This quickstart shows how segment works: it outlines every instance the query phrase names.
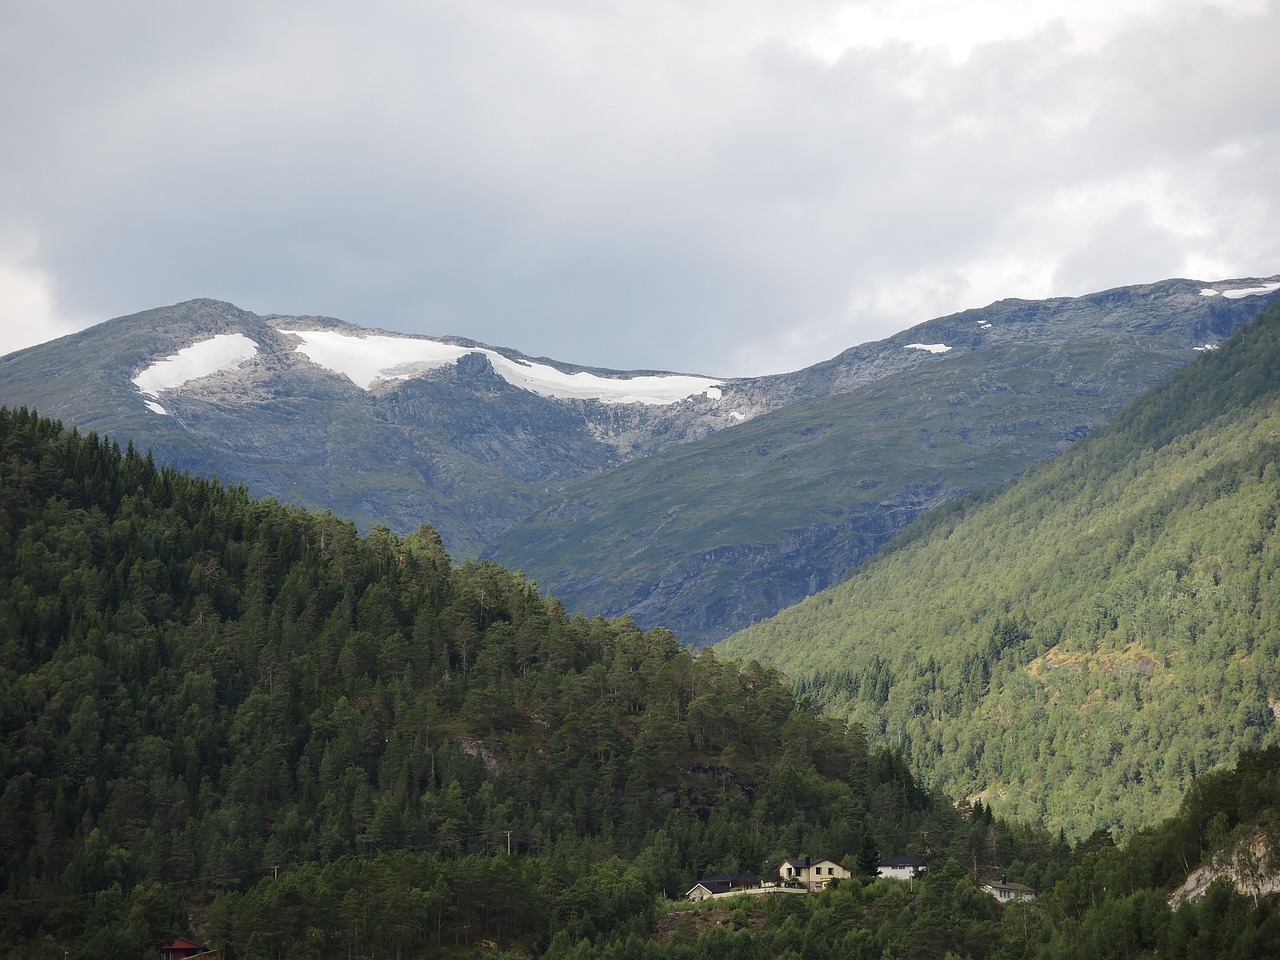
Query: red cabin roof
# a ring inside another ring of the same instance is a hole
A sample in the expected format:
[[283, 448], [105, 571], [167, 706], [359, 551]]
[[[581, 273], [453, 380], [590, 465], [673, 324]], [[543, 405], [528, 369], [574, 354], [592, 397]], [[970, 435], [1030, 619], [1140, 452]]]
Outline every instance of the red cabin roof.
[[208, 948], [204, 945], [183, 937], [178, 937], [169, 943], [164, 945], [160, 949], [160, 960], [183, 960], [187, 958], [208, 953]]

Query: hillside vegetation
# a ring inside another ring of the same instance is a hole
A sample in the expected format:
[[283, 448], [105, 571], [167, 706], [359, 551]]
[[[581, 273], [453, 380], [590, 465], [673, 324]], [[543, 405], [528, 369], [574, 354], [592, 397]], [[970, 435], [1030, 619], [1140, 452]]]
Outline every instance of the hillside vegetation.
[[844, 582], [717, 646], [724, 655], [783, 665], [801, 689], [836, 715], [861, 722], [874, 741], [904, 749], [926, 780], [957, 796], [983, 795], [1014, 815], [1082, 836], [1099, 827], [1134, 827], [1171, 813], [1194, 777], [1272, 739], [1280, 690], [1280, 544], [1275, 523], [1280, 512], [1280, 308], [1273, 308], [1126, 410], [1105, 429], [1022, 478], [997, 497], [948, 509], [921, 524]]
[[[666, 630], [641, 632], [629, 620], [571, 617], [520, 576], [486, 563], [452, 564], [429, 527], [402, 538], [380, 528], [361, 538], [352, 523], [249, 498], [244, 491], [154, 466], [146, 456], [27, 413], [0, 412], [0, 955], [36, 957], [144, 956], [195, 918], [204, 934], [242, 957], [428, 951], [490, 940], [538, 953], [558, 930], [577, 940], [647, 929], [656, 897], [681, 894], [708, 870], [775, 870], [781, 857], [818, 852], [852, 859], [902, 850], [920, 836], [963, 863], [984, 848], [989, 830], [921, 791], [897, 755], [867, 749], [864, 735], [798, 704], [774, 671], [687, 653]], [[1038, 833], [996, 824], [1001, 860], [1035, 882], [1066, 854]]]
[[[24, 412], [0, 412], [0, 956], [49, 959], [150, 956], [171, 936], [193, 934], [232, 960], [372, 956], [700, 960], [707, 957], [846, 959], [1271, 956], [1280, 951], [1280, 922], [1265, 888], [1280, 810], [1280, 749], [1243, 753], [1236, 769], [1199, 777], [1174, 820], [1116, 849], [1104, 831], [1077, 845], [994, 814], [989, 804], [956, 807], [923, 791], [895, 752], [868, 748], [862, 731], [819, 716], [766, 668], [688, 654], [663, 630], [640, 632], [629, 620], [571, 617], [520, 576], [489, 564], [452, 564], [429, 527], [405, 537], [295, 510], [151, 464], [147, 457]], [[821, 894], [723, 901], [693, 909], [666, 901], [712, 870], [775, 871], [782, 856], [821, 852], [839, 856], [858, 875]], [[926, 856], [931, 871], [914, 883], [868, 880], [878, 855], [907, 850]], [[978, 889], [975, 867], [1040, 888], [1035, 903], [1004, 907]], [[1173, 911], [1164, 898], [1199, 863], [1232, 877]]]

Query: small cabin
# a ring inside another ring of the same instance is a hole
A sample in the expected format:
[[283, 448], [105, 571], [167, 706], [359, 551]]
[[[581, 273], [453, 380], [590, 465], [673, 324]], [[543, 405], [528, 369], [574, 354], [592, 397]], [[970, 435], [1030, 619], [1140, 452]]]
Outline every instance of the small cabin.
[[210, 953], [209, 948], [204, 945], [183, 937], [178, 937], [170, 942], [161, 946], [160, 951], [160, 960], [180, 960]]
[[685, 894], [692, 903], [718, 896], [722, 896], [761, 887], [760, 878], [750, 873], [720, 873], [705, 877]]

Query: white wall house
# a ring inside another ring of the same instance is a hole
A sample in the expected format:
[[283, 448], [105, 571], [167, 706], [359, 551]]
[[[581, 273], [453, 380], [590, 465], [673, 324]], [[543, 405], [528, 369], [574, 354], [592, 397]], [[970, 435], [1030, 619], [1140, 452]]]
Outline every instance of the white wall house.
[[1003, 877], [999, 880], [986, 880], [981, 883], [981, 889], [1003, 903], [1034, 900], [1036, 893], [1034, 889], [1019, 883], [1009, 883]]
[[927, 869], [923, 860], [912, 855], [898, 855], [883, 859], [877, 864], [877, 876], [884, 878], [911, 880], [917, 878]]

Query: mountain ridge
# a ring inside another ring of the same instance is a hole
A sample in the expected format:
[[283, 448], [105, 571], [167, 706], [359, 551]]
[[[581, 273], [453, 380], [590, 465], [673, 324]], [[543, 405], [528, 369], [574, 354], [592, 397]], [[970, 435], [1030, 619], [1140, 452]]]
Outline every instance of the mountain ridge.
[[[1202, 291], [1260, 288], [1270, 281], [1176, 280], [1048, 301], [1009, 300], [931, 321], [793, 373], [738, 379], [692, 378], [686, 398], [658, 404], [539, 395], [508, 378], [532, 377], [565, 389], [580, 377], [603, 389], [657, 374], [583, 367], [457, 337], [413, 337], [363, 329], [333, 318], [256, 314], [207, 298], [136, 314], [0, 359], [0, 402], [31, 407], [65, 422], [129, 440], [167, 464], [244, 483], [255, 493], [404, 532], [430, 521], [458, 557], [485, 557], [524, 570], [576, 610], [633, 616], [642, 626], [668, 625], [690, 643], [709, 643], [839, 579], [903, 523], [954, 496], [998, 485], [1099, 425], [1119, 405], [1240, 325], [1274, 296], [1274, 289], [1235, 299]], [[238, 333], [255, 342], [255, 354], [232, 370], [219, 370], [147, 398], [133, 382], [143, 371], [197, 343]], [[367, 355], [354, 381], [335, 360], [317, 364], [300, 353], [306, 329], [322, 330], [368, 349], [381, 337], [405, 353], [453, 351], [451, 361]], [[572, 516], [591, 516], [586, 538], [567, 535], [561, 523]], [[720, 464], [731, 464], [736, 477], [715, 476]]]
[[[713, 642], [835, 582], [882, 545], [897, 528], [952, 498], [999, 487], [1037, 461], [1067, 447], [1253, 313], [1235, 306], [1219, 312], [1199, 281], [1171, 282], [1043, 302], [1008, 301], [929, 322], [876, 345], [851, 348], [820, 371], [830, 384], [842, 376], [845, 392], [805, 398], [695, 443], [680, 445], [567, 486], [530, 520], [507, 529], [483, 556], [520, 569], [552, 587], [571, 607], [632, 616], [643, 625], [665, 623], [693, 642]], [[856, 383], [857, 371], [906, 356], [915, 362]], [[956, 345], [939, 354], [907, 349], [916, 339]]]

